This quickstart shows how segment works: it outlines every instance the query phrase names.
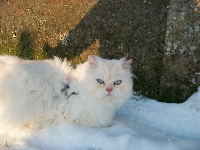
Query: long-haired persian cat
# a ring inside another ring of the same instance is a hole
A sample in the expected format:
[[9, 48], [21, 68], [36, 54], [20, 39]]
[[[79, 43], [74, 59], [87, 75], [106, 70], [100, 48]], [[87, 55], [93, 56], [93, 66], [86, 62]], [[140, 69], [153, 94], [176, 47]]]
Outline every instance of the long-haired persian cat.
[[77, 65], [76, 69], [72, 69], [66, 60], [62, 61], [56, 57], [52, 60], [36, 61], [25, 60], [12, 56], [0, 56], [0, 130], [23, 129], [21, 128], [28, 127], [39, 128], [43, 126], [47, 126], [54, 123], [65, 122], [78, 124], [90, 127], [103, 127], [111, 125], [112, 120], [115, 114], [115, 110], [119, 107], [132, 96], [132, 85], [133, 87], [131, 68], [131, 60], [127, 60], [124, 58], [117, 60], [111, 60], [103, 59], [97, 56], [89, 56], [87, 61], [83, 64]]

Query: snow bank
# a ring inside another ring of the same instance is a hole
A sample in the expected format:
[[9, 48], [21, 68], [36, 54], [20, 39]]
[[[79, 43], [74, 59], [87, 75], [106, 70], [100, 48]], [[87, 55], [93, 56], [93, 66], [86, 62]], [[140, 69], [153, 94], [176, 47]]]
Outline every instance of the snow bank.
[[[128, 116], [135, 119], [136, 122], [139, 123], [143, 124], [145, 126], [154, 128], [172, 135], [184, 138], [189, 138], [195, 140], [195, 139], [199, 140], [200, 138], [200, 87], [197, 92], [192, 95], [187, 101], [181, 104], [171, 103], [163, 103], [155, 101], [156, 100], [146, 99], [130, 101], [124, 105], [118, 113], [120, 115]], [[137, 97], [134, 98], [137, 99]]]
[[[46, 150], [44, 149], [53, 150], [81, 150], [128, 150], [166, 150], [200, 150], [200, 87], [197, 92], [190, 97], [185, 103], [179, 104], [173, 104], [157, 102], [157, 101], [145, 98], [141, 98], [140, 96], [135, 96], [122, 107], [118, 111], [111, 127], [103, 128], [89, 128], [75, 125], [63, 124], [56, 126], [42, 129], [31, 133], [16, 140], [13, 140], [13, 137], [10, 138], [11, 144], [7, 146], [2, 141], [0, 149], [25, 150]], [[4, 136], [0, 136], [1, 141], [3, 140], [9, 140]]]

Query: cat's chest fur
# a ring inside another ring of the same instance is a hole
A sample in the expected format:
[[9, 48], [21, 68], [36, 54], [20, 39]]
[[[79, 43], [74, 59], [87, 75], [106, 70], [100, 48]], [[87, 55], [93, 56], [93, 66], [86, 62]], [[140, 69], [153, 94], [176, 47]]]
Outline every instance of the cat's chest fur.
[[91, 95], [85, 96], [84, 95], [84, 100], [83, 98], [81, 94], [79, 95], [75, 95], [71, 97], [71, 100], [69, 104], [70, 109], [68, 108], [66, 109], [67, 111], [70, 110], [70, 112], [66, 114], [70, 114], [70, 122], [83, 125], [85, 126], [96, 127], [102, 127], [109, 126], [111, 123], [115, 113], [115, 109], [114, 109], [113, 105], [108, 105], [101, 103], [92, 96]]

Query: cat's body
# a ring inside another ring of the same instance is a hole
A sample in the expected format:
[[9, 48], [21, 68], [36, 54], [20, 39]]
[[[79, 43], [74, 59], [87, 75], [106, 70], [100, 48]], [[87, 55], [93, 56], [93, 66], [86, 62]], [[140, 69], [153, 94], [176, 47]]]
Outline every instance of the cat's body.
[[9, 130], [15, 128], [20, 128], [26, 125], [27, 127], [33, 123], [43, 122], [48, 121], [55, 118], [56, 112], [52, 109], [52, 105], [56, 109], [61, 101], [67, 100], [65, 94], [61, 92], [63, 85], [68, 83], [67, 76], [71, 70], [71, 69], [64, 60], [64, 63], [57, 58], [53, 60], [39, 61], [35, 61], [23, 60], [16, 57], [8, 56], [0, 56], [0, 112], [0, 129]]
[[72, 69], [67, 63], [66, 61], [62, 61], [57, 58], [52, 60], [40, 61], [29, 61], [10, 56], [0, 56], [0, 67], [1, 71], [0, 76], [0, 129], [9, 129], [18, 127], [20, 128], [31, 125], [39, 127], [53, 123], [64, 122], [74, 123], [91, 127], [104, 127], [110, 125], [115, 114], [115, 110], [131, 97], [132, 93], [132, 75], [130, 71], [130, 65], [131, 61], [125, 61], [125, 59], [115, 60], [105, 60], [99, 57], [94, 56], [94, 57], [89, 56], [88, 61], [83, 64], [78, 65], [76, 69]]

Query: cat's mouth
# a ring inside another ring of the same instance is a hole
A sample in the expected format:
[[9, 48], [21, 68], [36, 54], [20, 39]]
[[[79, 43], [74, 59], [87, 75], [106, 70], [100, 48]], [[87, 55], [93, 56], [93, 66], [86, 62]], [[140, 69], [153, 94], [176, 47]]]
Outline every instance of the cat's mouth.
[[113, 95], [113, 93], [111, 92], [109, 93], [107, 93], [106, 96], [108, 97], [112, 97]]
[[107, 93], [108, 96], [111, 96], [113, 94], [111, 93]]

